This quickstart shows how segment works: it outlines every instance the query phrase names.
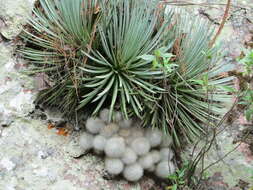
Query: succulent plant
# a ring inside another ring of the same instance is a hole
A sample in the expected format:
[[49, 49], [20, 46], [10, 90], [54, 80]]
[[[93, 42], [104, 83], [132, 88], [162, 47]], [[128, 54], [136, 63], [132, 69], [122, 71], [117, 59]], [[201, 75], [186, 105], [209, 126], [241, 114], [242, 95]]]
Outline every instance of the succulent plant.
[[156, 171], [155, 171], [157, 176], [163, 178], [167, 178], [169, 174], [170, 175], [173, 174], [175, 171], [176, 170], [174, 165], [173, 163], [169, 161], [170, 162], [166, 161], [164, 161], [160, 162], [157, 166]]
[[[83, 132], [79, 140], [79, 144], [86, 152], [92, 149], [95, 154], [104, 155], [105, 157], [105, 168], [108, 173], [113, 175], [117, 175], [122, 174], [124, 178], [130, 181], [138, 181], [144, 174], [144, 170], [146, 171], [155, 173], [158, 167], [162, 167], [163, 166], [162, 162], [166, 162], [168, 165], [155, 175], [164, 178], [165, 171], [170, 172], [169, 168], [175, 168], [174, 164], [172, 161], [174, 155], [172, 151], [170, 142], [166, 147], [161, 138], [161, 134], [157, 133], [157, 129], [153, 130], [146, 128], [141, 127], [141, 124], [137, 119], [136, 122], [131, 128], [125, 128], [125, 126], [118, 126], [122, 121], [111, 123], [106, 122], [108, 126], [115, 126], [111, 129], [109, 128], [110, 135], [106, 137], [101, 134], [104, 128], [100, 129], [99, 133], [94, 134], [94, 131], [90, 131], [88, 128], [91, 126], [86, 125], [87, 132]], [[144, 134], [148, 135], [151, 131], [155, 132], [155, 136], [159, 135], [159, 143], [155, 147], [151, 147], [148, 138], [144, 136]], [[92, 124], [97, 122], [97, 120], [93, 118], [89, 118], [88, 121], [90, 121]], [[127, 142], [131, 139], [131, 144]], [[112, 129], [113, 133], [110, 133]]]
[[157, 163], [161, 160], [161, 156], [159, 151], [155, 150], [153, 150], [149, 153], [152, 155], [153, 162], [156, 164]]
[[104, 150], [107, 140], [106, 138], [100, 135], [98, 135], [94, 138], [93, 142], [93, 146], [95, 150], [100, 151], [104, 151]]
[[138, 161], [138, 162], [142, 167], [144, 169], [148, 169], [152, 167], [154, 162], [153, 159], [152, 155], [149, 153], [147, 154], [146, 154], [140, 157]]
[[122, 161], [126, 164], [131, 164], [135, 163], [135, 162], [137, 159], [137, 155], [132, 149], [127, 147], [122, 157]]
[[161, 160], [166, 160], [164, 161], [171, 160], [174, 156], [174, 155], [173, 151], [169, 148], [162, 148], [160, 151], [160, 156]]
[[111, 174], [115, 175], [119, 174], [123, 171], [124, 165], [120, 159], [111, 158], [107, 158], [105, 161], [105, 167], [107, 171]]
[[121, 137], [113, 137], [107, 141], [105, 147], [105, 152], [107, 156], [113, 158], [117, 158], [122, 157], [125, 151], [125, 143], [123, 138]]
[[137, 137], [139, 138], [134, 139], [131, 144], [131, 147], [137, 155], [143, 155], [149, 152], [150, 148], [150, 144], [148, 140], [146, 138], [142, 137]]
[[161, 144], [162, 140], [162, 135], [163, 135], [161, 131], [158, 129], [149, 129], [146, 133], [145, 135], [148, 140], [149, 140], [151, 147], [155, 147]]
[[49, 77], [49, 81], [45, 81], [44, 89], [39, 94], [37, 101], [46, 105], [59, 107], [64, 114], [69, 115], [75, 113], [76, 109], [79, 104], [80, 92], [79, 86], [81, 83], [82, 70], [78, 69], [87, 59], [80, 51], [89, 49], [89, 45], [92, 41], [95, 48], [96, 41], [91, 34], [94, 29], [94, 25], [99, 20], [99, 14], [95, 11], [99, 3], [95, 0], [91, 0], [89, 4], [82, 0], [75, 0], [71, 1], [67, 0], [39, 0], [39, 6], [33, 10], [33, 16], [29, 21], [29, 27], [23, 32], [22, 37], [27, 44], [21, 51], [24, 58], [33, 64], [29, 73], [44, 73]]
[[79, 138], [79, 143], [81, 147], [82, 147], [84, 151], [89, 151], [92, 147], [93, 149], [93, 135], [90, 134], [85, 132], [86, 133], [82, 133], [82, 134]]
[[98, 118], [91, 118], [87, 119], [86, 123], [86, 127], [87, 131], [88, 131], [93, 134], [96, 134], [100, 132], [100, 130], [104, 128], [105, 126], [104, 122]]
[[[226, 87], [231, 84], [232, 77], [225, 77], [222, 73], [231, 69], [225, 64], [221, 63], [220, 47], [210, 47], [209, 43], [213, 36], [213, 29], [207, 22], [197, 18], [192, 19], [187, 13], [166, 7], [158, 0], [151, 1], [147, 0], [109, 0], [105, 1], [91, 0], [87, 1], [83, 0], [39, 0], [39, 5], [34, 10], [28, 26], [22, 35], [26, 45], [20, 51], [25, 59], [30, 62], [30, 73], [44, 73], [49, 79], [43, 79], [45, 89], [41, 90], [36, 101], [51, 106], [56, 106], [66, 115], [72, 115], [82, 110], [94, 115], [100, 114], [101, 120], [108, 123], [113, 120], [120, 121], [122, 126], [131, 127], [133, 123], [129, 116], [137, 116], [143, 120], [144, 125], [160, 128], [163, 132], [171, 136], [175, 145], [180, 145], [182, 138], [190, 142], [197, 136], [206, 131], [203, 125], [212, 125], [226, 110], [222, 104], [231, 100]], [[99, 124], [88, 130], [97, 133]], [[102, 113], [104, 107], [110, 108]], [[116, 109], [123, 113], [119, 115]], [[151, 146], [155, 146], [151, 140]], [[122, 115], [125, 120], [121, 119]]]
[[125, 168], [123, 172], [123, 176], [129, 181], [137, 181], [142, 177], [144, 172], [143, 169], [139, 164], [135, 163], [130, 165], [127, 165]]
[[118, 133], [119, 127], [119, 126], [114, 123], [111, 123], [105, 126], [106, 127], [101, 128], [100, 133], [101, 135], [107, 138], [113, 136], [117, 131]]
[[[233, 77], [223, 75], [234, 67], [222, 61], [222, 52], [220, 46], [210, 47], [210, 42], [213, 37], [214, 29], [211, 24], [200, 18], [191, 19], [191, 15], [187, 14], [186, 12], [175, 10], [175, 19], [177, 23], [174, 27], [175, 33], [174, 40], [171, 45], [164, 53], [164, 49], [152, 53], [160, 59], [164, 60], [166, 56], [172, 55], [169, 60], [167, 58], [167, 65], [178, 65], [170, 73], [169, 75], [160, 81], [160, 87], [165, 89], [165, 92], [156, 94], [157, 102], [147, 102], [144, 114], [144, 123], [151, 126], [160, 128], [164, 134], [170, 135], [173, 139], [174, 145], [180, 146], [183, 139], [190, 143], [197, 136], [206, 131], [205, 126], [214, 126], [217, 120], [226, 113], [229, 108], [224, 106], [233, 100], [227, 89], [232, 85]], [[164, 61], [162, 61], [160, 67], [167, 72]]]

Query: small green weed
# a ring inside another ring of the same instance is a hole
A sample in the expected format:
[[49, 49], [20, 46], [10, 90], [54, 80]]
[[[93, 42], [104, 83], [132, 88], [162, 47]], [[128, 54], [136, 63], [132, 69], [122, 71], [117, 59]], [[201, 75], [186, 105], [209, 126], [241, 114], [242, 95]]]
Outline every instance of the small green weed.
[[253, 73], [253, 49], [249, 50], [250, 49], [246, 49], [245, 51], [244, 49], [245, 57], [240, 60], [239, 62], [244, 65], [244, 70], [243, 74], [246, 75], [252, 75]]
[[168, 178], [172, 183], [172, 185], [167, 187], [168, 190], [177, 190], [182, 187], [186, 185], [186, 176], [187, 170], [188, 170], [190, 166], [189, 162], [185, 162], [187, 163], [184, 163], [182, 168], [177, 170], [176, 171], [176, 172], [168, 176]]
[[139, 57], [143, 59], [143, 60], [152, 62], [153, 67], [154, 69], [158, 69], [158, 68], [163, 70], [165, 74], [167, 74], [171, 73], [176, 70], [176, 69], [178, 66], [179, 65], [175, 64], [171, 61], [171, 59], [176, 56], [172, 54], [167, 52], [168, 51], [166, 47], [162, 47], [158, 49], [157, 48], [154, 52], [154, 55], [152, 55], [146, 54]]
[[[248, 106], [247, 107], [245, 111], [246, 120], [251, 121], [253, 120], [253, 87], [250, 83], [252, 82], [250, 81], [248, 81], [247, 87], [245, 91], [245, 95], [243, 96], [241, 101], [240, 104]], [[251, 78], [253, 74], [253, 49], [249, 50], [245, 50], [245, 57], [240, 60], [239, 63], [240, 63], [244, 66], [244, 70], [242, 73], [244, 76], [249, 77]]]

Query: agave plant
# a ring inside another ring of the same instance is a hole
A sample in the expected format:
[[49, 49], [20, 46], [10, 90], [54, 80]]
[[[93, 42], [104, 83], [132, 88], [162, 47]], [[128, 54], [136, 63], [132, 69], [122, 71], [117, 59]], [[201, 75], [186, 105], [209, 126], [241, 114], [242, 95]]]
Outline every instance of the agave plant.
[[[174, 44], [168, 51], [174, 56], [168, 65], [173, 64], [178, 65], [169, 76], [163, 79], [159, 85], [167, 91], [157, 94], [158, 101], [154, 103], [148, 102], [144, 116], [145, 124], [150, 124], [156, 127], [162, 127], [164, 133], [168, 133], [173, 137], [175, 145], [180, 145], [182, 139], [186, 139], [189, 142], [201, 133], [207, 131], [202, 126], [214, 126], [215, 122], [222, 115], [226, 113], [225, 103], [231, 102], [231, 97], [228, 92], [232, 83], [233, 77], [224, 77], [223, 73], [231, 69], [230, 65], [222, 63], [222, 55], [219, 47], [210, 47], [209, 44], [213, 36], [213, 29], [209, 23], [199, 18], [192, 20], [187, 13], [181, 11], [175, 15], [177, 21]], [[182, 135], [184, 138], [178, 138]]]
[[54, 83], [54, 86], [42, 91], [38, 97], [38, 101], [50, 105], [55, 105], [68, 114], [74, 113], [77, 109], [85, 109], [88, 105], [89, 109], [95, 105], [93, 112], [95, 115], [105, 104], [110, 106], [110, 119], [117, 101], [126, 118], [132, 113], [140, 117], [143, 110], [143, 102], [148, 101], [154, 101], [154, 94], [163, 89], [153, 83], [163, 75], [162, 71], [153, 69], [151, 63], [140, 58], [141, 55], [149, 53], [162, 44], [165, 31], [165, 27], [169, 20], [158, 25], [159, 21], [163, 15], [157, 3], [151, 3], [147, 0], [135, 1], [130, 0], [124, 1], [120, 1], [112, 0], [101, 3], [96, 1], [76, 0], [72, 1], [64, 0], [40, 0], [41, 8], [34, 9], [34, 16], [30, 21], [32, 32], [26, 31], [24, 37], [29, 42], [28, 47], [21, 51], [25, 58], [35, 65], [33, 72], [45, 72]]
[[117, 1], [110, 1], [107, 6], [102, 8], [103, 16], [106, 20], [102, 20], [101, 24], [97, 27], [102, 47], [100, 50], [94, 49], [91, 51], [91, 55], [84, 51], [82, 52], [93, 61], [79, 67], [84, 73], [84, 77], [82, 78], [85, 82], [82, 88], [89, 89], [90, 92], [84, 95], [79, 107], [81, 108], [90, 102], [98, 102], [97, 106], [93, 113], [97, 113], [106, 100], [110, 102], [110, 117], [111, 119], [116, 102], [118, 102], [121, 110], [125, 117], [128, 118], [129, 112], [141, 117], [144, 102], [154, 101], [154, 94], [164, 90], [156, 85], [155, 82], [163, 76], [163, 71], [152, 68], [152, 63], [141, 59], [141, 55], [149, 53], [161, 45], [163, 37], [165, 34], [165, 27], [169, 20], [157, 28], [158, 18], [160, 15], [159, 9], [150, 2], [141, 0], [142, 1]]
[[86, 57], [82, 55], [81, 51], [88, 49], [91, 43], [96, 47], [96, 40], [92, 35], [94, 30], [94, 26], [98, 21], [100, 16], [97, 10], [98, 4], [96, 0], [92, 0], [87, 3], [82, 0], [75, 0], [71, 1], [67, 0], [60, 0], [55, 1], [51, 0], [39, 0], [40, 7], [34, 9], [33, 16], [29, 21], [29, 28], [25, 30], [22, 36], [27, 43], [27, 46], [21, 50], [24, 58], [34, 65], [29, 73], [44, 73], [48, 75], [53, 85], [46, 89], [40, 92], [37, 101], [50, 106], [56, 106], [61, 109], [64, 113], [69, 114], [74, 113], [79, 101], [79, 89], [80, 81], [79, 79], [82, 72], [77, 68], [86, 61]]
[[132, 114], [142, 119], [146, 125], [162, 128], [164, 132], [172, 135], [176, 145], [180, 143], [179, 134], [190, 140], [204, 130], [203, 123], [210, 123], [210, 120], [215, 120], [224, 112], [222, 103], [231, 100], [226, 90], [232, 78], [225, 78], [220, 74], [228, 68], [220, 63], [219, 47], [210, 48], [209, 45], [213, 32], [209, 24], [199, 19], [192, 20], [189, 15], [184, 12], [179, 13], [173, 9], [167, 10], [156, 0], [152, 1], [146, 0], [109, 0], [105, 1], [89, 0], [40, 0], [40, 6], [33, 11], [34, 15], [30, 20], [30, 26], [22, 36], [28, 44], [21, 51], [23, 55], [32, 65], [31, 73], [45, 73], [49, 78], [52, 84], [46, 89], [41, 91], [38, 97], [39, 102], [60, 108], [65, 114], [70, 115], [79, 110], [86, 110], [96, 114], [105, 106], [110, 106], [110, 119], [113, 119], [113, 110], [119, 108], [126, 119]]

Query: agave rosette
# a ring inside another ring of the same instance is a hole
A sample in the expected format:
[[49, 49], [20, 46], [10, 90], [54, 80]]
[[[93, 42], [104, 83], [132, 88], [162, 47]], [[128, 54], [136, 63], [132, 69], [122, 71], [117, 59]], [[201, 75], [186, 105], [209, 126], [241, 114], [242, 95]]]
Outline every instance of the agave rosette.
[[164, 133], [168, 133], [173, 137], [175, 145], [181, 145], [180, 139], [185, 139], [189, 142], [207, 130], [202, 126], [208, 126], [213, 127], [218, 119], [229, 109], [224, 106], [231, 101], [232, 96], [228, 94], [231, 88], [233, 77], [224, 77], [224, 73], [231, 70], [231, 65], [222, 63], [222, 58], [221, 49], [216, 46], [211, 48], [209, 43], [213, 37], [214, 29], [211, 25], [201, 18], [192, 19], [188, 13], [176, 10], [175, 19], [177, 20], [175, 40], [173, 46], [170, 50], [176, 57], [173, 63], [179, 65], [173, 74], [164, 79], [161, 83], [161, 87], [165, 88], [166, 92], [161, 93], [156, 97], [160, 100], [154, 103], [148, 102], [146, 110], [144, 114], [144, 118], [145, 124], [150, 124], [155, 127], [161, 127]]
[[98, 102], [94, 113], [98, 112], [106, 100], [110, 102], [110, 117], [111, 119], [116, 102], [120, 105], [120, 109], [127, 119], [130, 111], [139, 117], [142, 117], [144, 101], [154, 101], [154, 94], [164, 90], [156, 84], [157, 80], [162, 78], [163, 72], [153, 68], [151, 63], [140, 58], [141, 55], [149, 53], [162, 44], [164, 36], [166, 32], [165, 28], [168, 22], [165, 22], [157, 29], [158, 18], [161, 12], [157, 7], [145, 0], [143, 1], [111, 1], [106, 6], [101, 9], [104, 19], [98, 27], [98, 33], [103, 47], [99, 50], [93, 50], [91, 55], [84, 51], [82, 52], [92, 61], [80, 67], [84, 74], [82, 87], [91, 91], [84, 95], [79, 107], [80, 108], [91, 102]]
[[[82, 0], [76, 0], [72, 1], [66, 0], [58, 0], [54, 1], [50, 0], [40, 0], [38, 5], [41, 5], [33, 10], [33, 16], [29, 21], [29, 27], [23, 32], [22, 37], [27, 43], [26, 47], [21, 50], [23, 57], [33, 64], [29, 73], [44, 73], [48, 75], [53, 85], [48, 88], [43, 90], [39, 93], [37, 101], [50, 106], [56, 106], [66, 113], [73, 113], [77, 107], [80, 81], [78, 80], [81, 72], [76, 68], [85, 61], [85, 58], [80, 51], [87, 49], [90, 42], [94, 25], [98, 20], [100, 15], [95, 11], [98, 4], [96, 0], [92, 0], [87, 3]], [[95, 45], [95, 39], [93, 43]]]

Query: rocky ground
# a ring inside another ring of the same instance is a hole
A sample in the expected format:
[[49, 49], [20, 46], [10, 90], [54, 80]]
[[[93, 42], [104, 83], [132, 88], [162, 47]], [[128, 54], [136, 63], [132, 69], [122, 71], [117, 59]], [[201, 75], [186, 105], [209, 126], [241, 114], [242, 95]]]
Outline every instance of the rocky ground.
[[[74, 141], [80, 133], [69, 130], [62, 131], [60, 128], [51, 128], [48, 124], [48, 119], [57, 120], [61, 117], [59, 113], [45, 110], [42, 114], [40, 110], [34, 112], [35, 106], [33, 102], [36, 96], [37, 88], [33, 78], [27, 76], [21, 72], [26, 67], [26, 63], [22, 60], [14, 56], [16, 41], [16, 37], [20, 32], [23, 24], [25, 24], [33, 6], [33, 0], [0, 0], [0, 151], [0, 190], [44, 190], [48, 189], [57, 190], [77, 190], [81, 189], [94, 190], [142, 189], [147, 190], [153, 188], [158, 189], [153, 179], [147, 178], [143, 178], [138, 184], [132, 184], [128, 183], [122, 179], [112, 180], [105, 177], [104, 164], [101, 158], [89, 154], [79, 158], [73, 157], [79, 157], [82, 153]], [[209, 190], [242, 189], [246, 189], [253, 185], [253, 155], [249, 148], [249, 143], [243, 142], [234, 152], [217, 165], [213, 166], [208, 175], [210, 178], [206, 183]], [[239, 1], [233, 1], [232, 11], [230, 15], [229, 20], [220, 36], [219, 41], [223, 40], [227, 56], [225, 61], [235, 62], [235, 58], [239, 56], [243, 47], [248, 46], [252, 46], [253, 32], [253, 4], [251, 0]], [[238, 119], [234, 125], [228, 127], [220, 136], [217, 141], [216, 145], [208, 155], [207, 164], [217, 160], [240, 143], [240, 139], [233, 143], [240, 132], [249, 127], [242, 116], [237, 115]], [[225, 5], [203, 6], [189, 6], [187, 7], [195, 14], [201, 15], [204, 18], [211, 21], [217, 28], [222, 17]], [[222, 4], [225, 1], [205, 0], [200, 1], [191, 1], [195, 3], [201, 2], [216, 3]]]

